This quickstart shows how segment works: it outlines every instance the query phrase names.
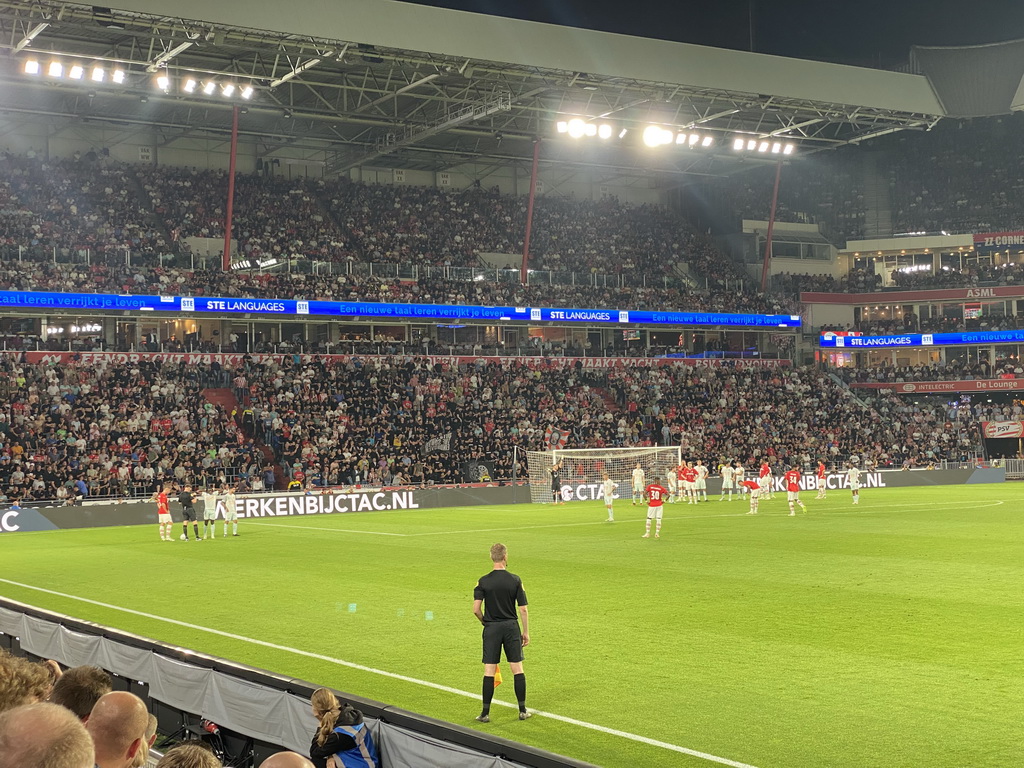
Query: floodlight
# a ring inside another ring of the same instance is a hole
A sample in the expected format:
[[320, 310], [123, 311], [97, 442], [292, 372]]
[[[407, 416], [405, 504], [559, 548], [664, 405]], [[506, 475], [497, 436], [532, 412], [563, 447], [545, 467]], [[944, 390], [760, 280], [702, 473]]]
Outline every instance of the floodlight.
[[784, 149], [783, 152], [784, 155], [791, 155], [795, 149], [795, 145], [791, 144], [787, 144]]
[[711, 147], [714, 142], [714, 138], [711, 136], [705, 136], [701, 143], [702, 147]]
[[597, 136], [597, 126], [591, 123], [587, 123], [585, 126], [585, 134], [590, 137]]
[[772, 144], [771, 151], [772, 154], [779, 154], [782, 149], [782, 144], [777, 142]]
[[79, 80], [83, 79], [84, 75], [84, 68], [80, 65], [76, 64], [70, 67], [69, 74], [69, 78], [75, 80]]
[[120, 69], [115, 69], [112, 75], [112, 81], [117, 84], [123, 84], [126, 79], [126, 75], [124, 71]]
[[661, 129], [659, 126], [649, 125], [644, 131], [642, 136], [644, 144], [650, 147], [657, 147], [661, 142]]
[[25, 74], [36, 75], [40, 73], [41, 67], [38, 60], [30, 59], [25, 61], [24, 70]]
[[752, 139], [747, 141], [746, 149], [749, 151], [754, 151], [757, 147], [757, 141]]
[[157, 77], [156, 81], [158, 88], [166, 92], [169, 90], [170, 84], [170, 80], [168, 75], [164, 74]]
[[687, 134], [683, 133], [680, 133], [675, 136], [675, 144], [685, 144], [687, 140]]
[[183, 90], [187, 93], [193, 93], [197, 86], [196, 80], [192, 78], [188, 78], [185, 82], [183, 86]]
[[207, 95], [212, 95], [216, 87], [216, 82], [211, 80], [206, 82], [203, 86], [203, 93]]
[[230, 98], [233, 94], [235, 90], [236, 86], [232, 83], [228, 83], [223, 86], [222, 91], [223, 97]]
[[612, 126], [607, 124], [603, 124], [598, 127], [597, 131], [599, 138], [604, 139], [609, 139], [612, 135]]
[[568, 125], [567, 121], [558, 121], [556, 124], [556, 131], [559, 133], [567, 133], [568, 129]]
[[90, 79], [94, 82], [101, 82], [105, 79], [106, 73], [102, 67], [98, 66], [94, 66], [91, 72]]
[[769, 142], [763, 140], [758, 146], [758, 152], [767, 152], [769, 148]]
[[624, 128], [619, 132], [618, 138], [620, 139], [624, 138], [627, 133], [628, 133], [628, 129]]
[[735, 138], [733, 144], [733, 149], [737, 151], [744, 149], [745, 143], [744, 139], [740, 138]]
[[250, 99], [254, 92], [253, 86], [251, 84], [244, 87], [240, 92], [241, 97], [246, 100]]
[[586, 132], [586, 125], [584, 121], [578, 118], [574, 118], [568, 122], [568, 132], [571, 137], [577, 139], [583, 137]]
[[48, 71], [48, 75], [51, 77], [60, 78], [63, 74], [63, 66], [59, 61], [54, 61], [49, 64]]
[[694, 133], [689, 136], [689, 140], [688, 142], [691, 147], [697, 145], [701, 138], [699, 134]]

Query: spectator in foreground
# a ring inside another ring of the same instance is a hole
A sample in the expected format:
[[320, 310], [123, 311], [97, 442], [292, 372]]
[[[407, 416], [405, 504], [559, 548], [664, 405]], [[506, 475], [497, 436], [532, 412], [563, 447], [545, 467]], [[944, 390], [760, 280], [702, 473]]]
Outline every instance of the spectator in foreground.
[[306, 758], [294, 752], [280, 752], [268, 758], [261, 764], [261, 768], [314, 768], [313, 763]]
[[52, 678], [50, 668], [43, 664], [30, 662], [0, 649], [0, 713], [24, 705], [45, 701], [52, 689]]
[[48, 703], [37, 703], [14, 708], [0, 714], [0, 768], [92, 768], [94, 761], [93, 742], [82, 723], [69, 711], [63, 707]]
[[131, 768], [141, 768], [147, 764], [149, 757], [149, 753], [153, 746], [157, 738], [158, 720], [153, 714], [149, 714], [147, 727], [145, 733], [143, 746], [138, 752], [132, 764]]
[[149, 720], [145, 705], [139, 697], [127, 692], [115, 691], [104, 695], [98, 700], [85, 724], [95, 744], [95, 763], [98, 768], [131, 768], [137, 754], [143, 747]]
[[157, 764], [156, 768], [222, 768], [222, 764], [210, 750], [197, 742], [181, 744], [167, 751]]
[[50, 702], [65, 707], [74, 713], [83, 723], [87, 721], [94, 706], [102, 696], [112, 691], [112, 679], [108, 673], [97, 666], [85, 665], [68, 669], [55, 683], [49, 698]]

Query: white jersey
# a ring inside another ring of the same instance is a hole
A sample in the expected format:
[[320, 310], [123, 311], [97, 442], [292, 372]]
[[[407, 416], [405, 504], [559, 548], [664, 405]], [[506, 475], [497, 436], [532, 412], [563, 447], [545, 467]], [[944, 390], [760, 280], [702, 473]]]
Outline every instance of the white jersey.
[[615, 490], [619, 485], [610, 479], [603, 481], [601, 488], [603, 497], [610, 503], [612, 501]]
[[847, 472], [848, 483], [851, 489], [859, 489], [859, 481], [861, 470], [855, 467], [851, 467]]
[[666, 487], [671, 490], [677, 488], [678, 475], [676, 468], [670, 468], [665, 472]]
[[731, 466], [724, 466], [721, 470], [721, 474], [724, 487], [730, 487], [733, 483], [735, 471]]
[[635, 468], [632, 473], [632, 483], [634, 489], [643, 490], [645, 487], [645, 474], [643, 469], [639, 468]]
[[201, 496], [204, 506], [204, 519], [215, 519], [217, 515], [217, 504], [218, 498], [217, 494], [209, 492], [203, 492]]
[[699, 481], [704, 480], [708, 477], [709, 471], [707, 467], [703, 465], [698, 465], [695, 467], [697, 474], [697, 480]]
[[233, 491], [229, 491], [222, 496], [221, 498], [224, 508], [224, 516], [225, 520], [233, 520], [237, 519], [236, 502], [236, 496]]

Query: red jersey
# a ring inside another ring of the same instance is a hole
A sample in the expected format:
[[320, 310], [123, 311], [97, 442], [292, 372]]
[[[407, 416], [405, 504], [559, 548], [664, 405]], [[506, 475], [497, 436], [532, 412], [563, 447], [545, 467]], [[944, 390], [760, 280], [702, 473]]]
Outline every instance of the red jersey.
[[169, 514], [168, 503], [168, 498], [166, 493], [160, 492], [157, 496], [157, 500], [158, 514]]
[[784, 474], [784, 481], [789, 492], [798, 492], [800, 489], [799, 481], [800, 483], [801, 473], [797, 470], [790, 470]]
[[663, 505], [664, 501], [664, 497], [667, 493], [667, 489], [655, 483], [648, 486], [646, 490], [646, 494], [649, 500], [649, 507], [658, 507]]
[[685, 482], [695, 482], [696, 478], [696, 469], [687, 467], [682, 470], [680, 474]]
[[826, 475], [826, 467], [823, 462], [818, 464], [817, 471], [817, 478], [821, 479], [825, 479]]
[[740, 484], [755, 492], [760, 489], [759, 483], [753, 480], [745, 480]]
[[771, 471], [770, 467], [767, 463], [763, 463], [760, 468], [759, 473], [759, 477], [765, 477], [770, 475]]

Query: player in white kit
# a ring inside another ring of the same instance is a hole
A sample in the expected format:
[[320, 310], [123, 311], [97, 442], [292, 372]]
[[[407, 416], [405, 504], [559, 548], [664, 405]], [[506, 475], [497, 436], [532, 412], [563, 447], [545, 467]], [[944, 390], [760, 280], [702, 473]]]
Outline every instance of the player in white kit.
[[702, 460], [697, 460], [695, 468], [696, 473], [695, 490], [695, 500], [699, 501], [701, 496], [706, 503], [707, 499], [707, 486], [706, 482], [709, 472], [708, 468], [704, 464]]
[[632, 473], [632, 505], [636, 506], [638, 499], [643, 502], [646, 485], [646, 480], [645, 473], [640, 463], [638, 461]]
[[674, 466], [668, 468], [665, 473], [666, 485], [669, 492], [668, 503], [675, 503], [678, 498], [678, 467]]
[[215, 488], [210, 487], [200, 495], [204, 505], [204, 514], [203, 539], [215, 539], [215, 525], [217, 514], [218, 495]]
[[228, 533], [228, 523], [231, 522], [232, 526], [232, 536], [239, 536], [238, 531], [235, 489], [229, 485], [225, 485], [222, 493], [220, 497], [220, 501], [223, 506], [224, 522], [223, 535], [226, 537]]
[[615, 490], [618, 488], [618, 484], [611, 480], [608, 474], [604, 472], [601, 487], [602, 495], [604, 499], [606, 508], [608, 515], [607, 522], [614, 522], [613, 509], [613, 499]]
[[735, 488], [734, 481], [735, 475], [735, 471], [730, 462], [726, 462], [721, 468], [720, 471], [722, 479], [722, 487], [720, 501], [724, 500], [726, 494], [728, 491], [728, 497], [731, 502], [733, 499], [733, 492]]
[[745, 474], [745, 469], [742, 462], [736, 462], [734, 468], [734, 486], [736, 489], [738, 494], [743, 495], [750, 489], [744, 486]]
[[851, 466], [847, 471], [847, 475], [849, 486], [852, 492], [853, 502], [854, 506], [859, 504], [859, 492], [860, 484], [859, 480], [861, 472], [862, 471], [855, 466]]

